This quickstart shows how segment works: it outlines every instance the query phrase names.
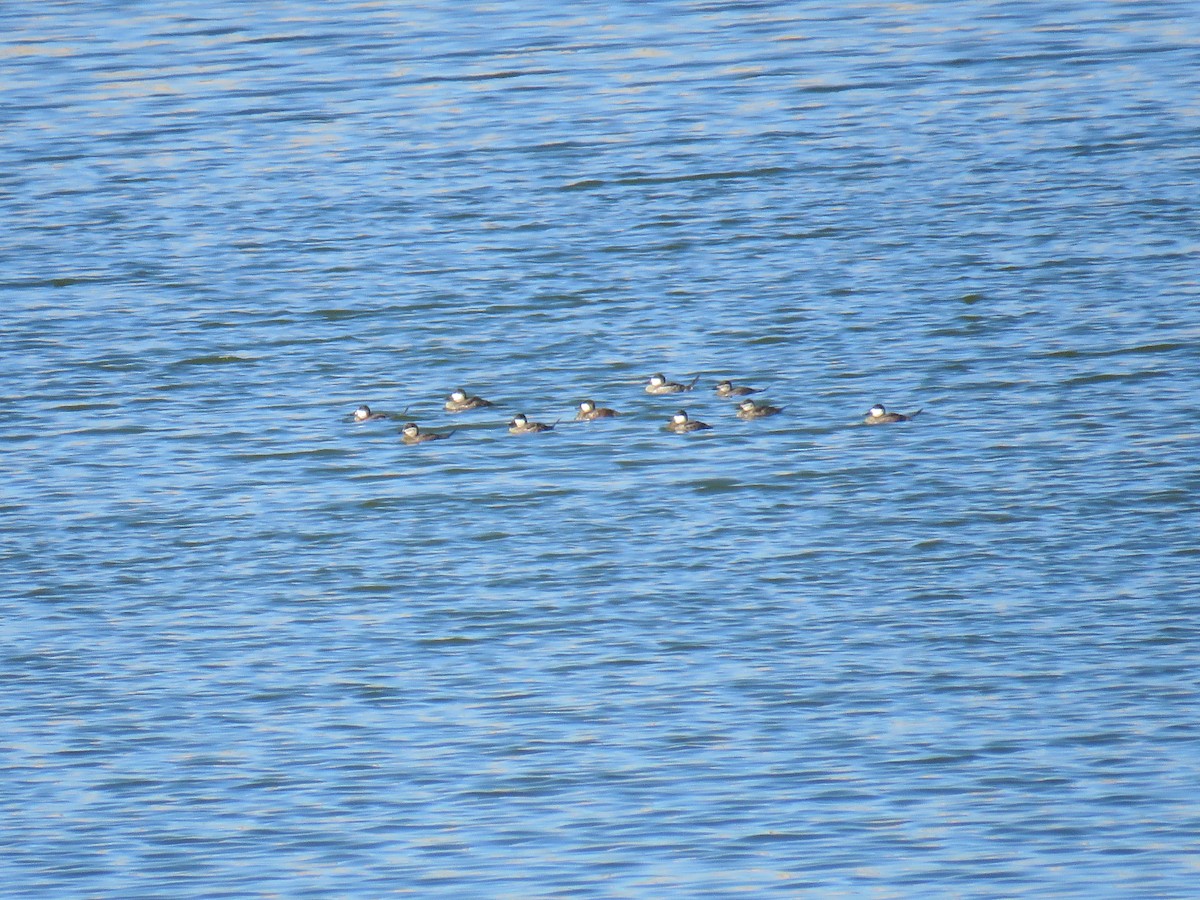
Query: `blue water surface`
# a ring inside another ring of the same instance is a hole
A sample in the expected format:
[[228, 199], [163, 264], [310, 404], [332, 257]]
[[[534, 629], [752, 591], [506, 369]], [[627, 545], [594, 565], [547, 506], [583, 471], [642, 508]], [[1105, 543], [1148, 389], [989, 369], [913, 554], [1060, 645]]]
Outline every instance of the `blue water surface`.
[[[1200, 16], [1185, 2], [674, 2], [624, 3], [12, 2], [0, 6], [0, 714], [0, 883], [7, 898], [385, 897], [1195, 897], [1200, 877], [1199, 597], [1200, 451]], [[746, 423], [712, 389], [724, 377], [755, 386], [782, 414]], [[441, 404], [459, 386], [494, 407], [451, 416]], [[883, 428], [859, 424], [875, 402], [919, 418]], [[713, 428], [678, 436], [661, 427], [680, 407]], [[405, 447], [397, 430], [407, 420], [451, 439]], [[642, 386], [657, 371], [696, 389], [653, 397]], [[556, 429], [512, 437], [505, 425], [519, 411]], [[574, 422], [584, 398], [621, 411], [613, 420]], [[394, 417], [356, 425], [349, 415], [362, 402]]]

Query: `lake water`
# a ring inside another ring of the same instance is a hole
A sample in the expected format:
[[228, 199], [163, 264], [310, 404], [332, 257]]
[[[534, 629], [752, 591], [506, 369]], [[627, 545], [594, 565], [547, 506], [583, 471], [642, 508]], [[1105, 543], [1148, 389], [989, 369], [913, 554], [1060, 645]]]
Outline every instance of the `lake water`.
[[[0, 883], [7, 898], [376, 897], [1195, 897], [1200, 879], [1200, 546], [1200, 152], [1200, 19], [1192, 2], [697, 3], [52, 2], [18, 0], [0, 6], [0, 367], [0, 536]], [[758, 386], [783, 414], [745, 423], [711, 389], [723, 377]], [[497, 406], [450, 417], [441, 402], [460, 385]], [[642, 386], [654, 371], [699, 384], [681, 396], [649, 396]], [[874, 402], [921, 417], [887, 428], [858, 424]], [[559, 426], [551, 433], [511, 437], [504, 426], [517, 411]], [[453, 438], [409, 448], [396, 433], [406, 419]], [[714, 428], [686, 436], [661, 430], [679, 407]], [[571, 422], [587, 397], [625, 414], [611, 421]], [[399, 418], [352, 424], [360, 402]]]

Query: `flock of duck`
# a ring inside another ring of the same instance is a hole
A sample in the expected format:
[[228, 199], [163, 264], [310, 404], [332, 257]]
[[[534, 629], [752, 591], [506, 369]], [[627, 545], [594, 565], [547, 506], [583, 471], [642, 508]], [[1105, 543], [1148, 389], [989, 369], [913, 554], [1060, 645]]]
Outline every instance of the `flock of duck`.
[[[754, 420], [779, 414], [785, 408], [755, 401], [747, 395], [761, 393], [762, 389], [733, 384], [730, 380], [723, 380], [714, 387], [718, 398], [737, 400], [737, 417], [744, 420]], [[478, 396], [471, 396], [461, 388], [449, 394], [444, 406], [445, 412], [458, 413], [488, 408], [495, 404]], [[693, 391], [699, 379], [699, 374], [687, 384], [667, 380], [660, 372], [651, 376], [645, 387], [647, 393], [657, 395], [677, 394]], [[671, 416], [663, 429], [680, 434], [711, 429], [712, 425], [689, 418], [687, 411], [680, 409]], [[882, 404], [876, 404], [866, 413], [863, 423], [869, 425], [888, 424], [909, 421], [923, 410], [905, 414], [888, 412]], [[400, 430], [403, 442], [409, 445], [448, 438], [456, 432], [425, 432], [414, 422], [408, 422]], [[551, 431], [558, 423], [548, 424], [529, 420], [525, 413], [518, 413], [508, 424], [508, 433], [516, 435]], [[621, 416], [616, 410], [598, 406], [590, 399], [580, 402], [575, 421], [590, 421]], [[364, 422], [397, 418], [390, 413], [374, 412], [364, 403], [353, 412], [353, 422]]]

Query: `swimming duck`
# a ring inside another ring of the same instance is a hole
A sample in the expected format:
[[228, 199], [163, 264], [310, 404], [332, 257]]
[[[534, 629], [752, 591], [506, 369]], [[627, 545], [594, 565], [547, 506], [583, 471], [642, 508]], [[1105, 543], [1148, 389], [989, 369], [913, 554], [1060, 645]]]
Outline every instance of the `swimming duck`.
[[579, 404], [579, 411], [576, 417], [576, 421], [590, 421], [595, 419], [615, 417], [620, 415], [617, 411], [607, 408], [600, 408], [591, 400], [585, 400]]
[[884, 424], [908, 421], [918, 415], [924, 409], [919, 409], [915, 412], [905, 415], [892, 412], [887, 412], [885, 408], [882, 404], [875, 404], [868, 412], [863, 420], [863, 424], [873, 425], [878, 424]]
[[372, 421], [390, 418], [386, 413], [373, 413], [368, 405], [363, 404], [359, 406], [353, 413], [353, 421], [360, 422]]
[[518, 414], [510, 421], [508, 430], [510, 434], [518, 434], [535, 433], [553, 430], [554, 425], [548, 425], [538, 422], [530, 422], [524, 414]]
[[757, 389], [746, 386], [735, 386], [730, 380], [725, 380], [716, 385], [715, 391], [718, 396], [724, 398], [729, 398], [761, 392], [761, 389]]
[[448, 398], [444, 407], [446, 411], [457, 412], [473, 410], [492, 406], [492, 403], [477, 396], [469, 396], [461, 389], [456, 389]]
[[664, 428], [669, 431], [676, 433], [686, 433], [700, 430], [711, 429], [712, 426], [696, 420], [690, 420], [686, 411], [680, 409], [672, 417], [670, 421]]
[[687, 385], [679, 383], [667, 381], [665, 377], [660, 373], [655, 373], [650, 378], [648, 383], [645, 388], [645, 392], [653, 394], [668, 394], [688, 391], [692, 390], [699, 378], [699, 374]]
[[777, 407], [766, 404], [758, 404], [754, 401], [750, 399], [745, 399], [739, 405], [739, 409], [737, 413], [738, 418], [749, 420], [775, 415], [781, 412], [784, 407]]
[[404, 425], [401, 431], [402, 439], [405, 444], [415, 444], [449, 438], [455, 432], [454, 430], [444, 433], [427, 433], [421, 431], [417, 424], [411, 422]]

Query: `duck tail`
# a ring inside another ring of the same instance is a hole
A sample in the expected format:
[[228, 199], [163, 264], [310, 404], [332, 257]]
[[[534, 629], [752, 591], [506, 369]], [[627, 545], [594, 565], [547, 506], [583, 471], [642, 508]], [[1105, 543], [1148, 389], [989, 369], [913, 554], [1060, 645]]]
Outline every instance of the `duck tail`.
[[695, 386], [701, 376], [698, 373], [686, 386], [689, 391]]
[[923, 410], [922, 408], [908, 415], [908, 419], [912, 419], [919, 415]]

